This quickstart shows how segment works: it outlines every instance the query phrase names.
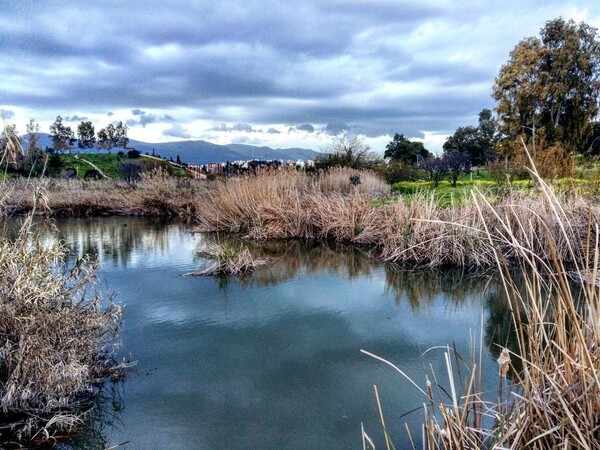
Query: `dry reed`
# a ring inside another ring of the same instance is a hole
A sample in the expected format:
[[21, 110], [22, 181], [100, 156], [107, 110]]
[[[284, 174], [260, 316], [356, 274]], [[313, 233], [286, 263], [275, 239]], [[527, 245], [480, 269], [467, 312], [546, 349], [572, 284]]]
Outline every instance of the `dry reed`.
[[106, 380], [119, 376], [125, 366], [114, 361], [115, 339], [120, 323], [121, 308], [111, 302], [105, 307], [99, 294], [88, 292], [94, 281], [96, 266], [89, 258], [79, 258], [71, 268], [67, 264], [67, 249], [57, 242], [47, 240], [35, 231], [28, 216], [15, 240], [2, 239], [0, 246], [0, 334], [3, 340], [0, 349], [0, 409], [3, 417], [2, 434], [13, 433], [18, 440], [47, 440], [58, 434], [69, 433], [83, 424], [95, 391]]
[[[560, 232], [562, 224], [552, 212], [553, 207], [541, 185], [533, 192], [508, 191], [504, 196], [476, 194], [488, 207], [481, 209], [474, 200], [450, 206], [439, 206], [432, 195], [420, 193], [407, 198], [402, 197], [378, 207], [373, 200], [382, 193], [379, 187], [366, 188], [367, 182], [354, 186], [338, 172], [331, 175], [332, 182], [325, 173], [315, 179], [299, 173], [269, 173], [253, 177], [231, 179], [219, 182], [202, 196], [197, 218], [203, 230], [237, 233], [255, 239], [312, 238], [367, 245], [378, 250], [379, 257], [386, 261], [433, 267], [461, 265], [465, 267], [490, 268], [496, 266], [495, 252], [499, 251], [509, 259], [517, 259], [521, 256], [512, 243], [499, 239], [490, 240], [482, 227], [483, 221], [494, 236], [509, 229], [514, 242], [531, 243], [532, 250], [544, 260], [550, 260], [556, 251], [558, 258], [568, 264], [574, 263], [569, 247], [574, 245], [581, 251], [585, 246], [589, 223], [600, 223], [600, 207], [590, 199], [563, 193], [553, 194], [562, 202], [564, 218], [571, 228], [569, 237]], [[531, 241], [531, 233], [535, 230], [548, 230], [537, 239]], [[357, 172], [361, 180], [366, 180], [373, 175]]]
[[[446, 374], [429, 373], [425, 387], [421, 387], [390, 362], [370, 353], [365, 353], [393, 367], [424, 395], [423, 449], [430, 449], [600, 449], [600, 307], [599, 266], [600, 226], [591, 205], [574, 204], [558, 194], [533, 170], [532, 174], [539, 188], [538, 205], [529, 200], [492, 205], [481, 195], [475, 196], [473, 205], [481, 220], [481, 232], [489, 242], [492, 255], [500, 272], [504, 293], [510, 301], [514, 327], [517, 331], [518, 350], [512, 352], [503, 348], [498, 359], [499, 388], [495, 396], [484, 393], [481, 366], [483, 342], [479, 342], [479, 355], [474, 349], [469, 358], [462, 359], [448, 346], [445, 352]], [[523, 276], [517, 280], [510, 269], [509, 261], [518, 261]], [[573, 278], [583, 285], [577, 289], [572, 285]], [[583, 212], [582, 217], [573, 215], [578, 211]]]
[[243, 245], [238, 245], [211, 243], [199, 251], [197, 255], [213, 261], [210, 264], [193, 272], [184, 275], [205, 276], [242, 275], [248, 274], [265, 265], [272, 261], [268, 258], [254, 258], [247, 247]]
[[93, 409], [95, 399], [106, 381], [120, 379], [130, 365], [115, 359], [118, 343], [116, 339], [121, 320], [121, 307], [109, 300], [105, 302], [94, 288], [97, 263], [85, 256], [70, 264], [68, 249], [56, 240], [47, 238], [33, 226], [33, 216], [38, 210], [43, 213], [49, 212], [46, 192], [29, 182], [5, 182], [0, 191], [0, 216], [5, 217], [13, 211], [11, 197], [26, 196], [31, 212], [24, 219], [17, 236], [9, 239], [5, 226], [0, 231], [0, 350], [0, 432], [3, 444], [23, 448], [23, 444], [48, 444], [84, 427]]
[[175, 178], [159, 171], [145, 175], [135, 186], [129, 185], [123, 181], [97, 180], [22, 179], [0, 180], [0, 189], [8, 193], [3, 200], [7, 214], [20, 214], [30, 212], [34, 206], [34, 194], [43, 190], [46, 194], [52, 215], [82, 216], [103, 215], [157, 215], [189, 217], [195, 214], [199, 206], [199, 195], [205, 188], [204, 183], [196, 180]]

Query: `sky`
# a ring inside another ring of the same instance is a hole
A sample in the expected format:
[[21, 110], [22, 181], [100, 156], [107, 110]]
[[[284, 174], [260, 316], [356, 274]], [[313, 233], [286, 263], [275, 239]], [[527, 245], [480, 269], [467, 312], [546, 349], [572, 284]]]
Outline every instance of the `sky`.
[[128, 125], [128, 137], [148, 142], [200, 139], [219, 144], [240, 143], [284, 148], [297, 147], [325, 150], [337, 133], [362, 137], [375, 152], [381, 153], [396, 132], [423, 142], [430, 151], [440, 152], [445, 139], [460, 126], [476, 125], [480, 110], [495, 107], [491, 94], [494, 78], [516, 44], [525, 37], [536, 36], [547, 21], [560, 17], [600, 27], [600, 0], [527, 0], [512, 2], [496, 0], [242, 0], [238, 1], [100, 0], [0, 0], [0, 113], [22, 133], [28, 120], [35, 119], [45, 133], [58, 114], [75, 132], [80, 121], [91, 120], [97, 129], [121, 120]]

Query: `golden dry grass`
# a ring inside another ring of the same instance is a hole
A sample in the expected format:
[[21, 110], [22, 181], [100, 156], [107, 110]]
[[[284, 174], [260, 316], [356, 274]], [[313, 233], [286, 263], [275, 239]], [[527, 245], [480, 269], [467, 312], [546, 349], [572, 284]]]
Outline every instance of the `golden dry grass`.
[[205, 188], [204, 183], [196, 180], [175, 178], [157, 170], [155, 173], [145, 174], [141, 181], [134, 186], [128, 184], [123, 181], [101, 180], [94, 181], [47, 179], [13, 179], [0, 181], [0, 189], [8, 194], [3, 198], [7, 214], [21, 214], [31, 211], [36, 200], [35, 195], [41, 190], [45, 192], [47, 202], [53, 215], [81, 216], [98, 215], [160, 215], [180, 217], [192, 217], [199, 206], [199, 195]]
[[269, 173], [253, 177], [232, 179], [217, 183], [214, 188], [203, 195], [197, 217], [202, 229], [241, 234], [253, 239], [312, 238], [367, 245], [377, 249], [380, 257], [386, 261], [432, 267], [452, 266], [479, 267], [494, 267], [496, 250], [510, 259], [521, 257], [514, 244], [500, 239], [490, 239], [482, 223], [495, 235], [510, 231], [513, 240], [530, 246], [541, 259], [549, 261], [555, 251], [559, 259], [570, 264], [574, 262], [570, 247], [585, 248], [588, 230], [587, 223], [600, 223], [600, 208], [592, 199], [565, 193], [554, 193], [562, 205], [563, 219], [571, 227], [569, 236], [560, 232], [562, 224], [553, 213], [553, 207], [541, 185], [532, 192], [509, 191], [503, 196], [487, 196], [474, 189], [473, 193], [487, 208], [480, 208], [474, 199], [449, 207], [440, 207], [433, 197], [424, 193], [397, 199], [378, 206], [374, 201], [382, 192], [376, 178], [358, 171], [361, 180], [375, 178], [369, 189], [366, 182], [352, 187], [345, 174], [340, 177], [339, 172], [331, 176], [335, 183], [330, 180], [328, 175], [312, 178], [300, 173]]
[[[600, 226], [593, 205], [583, 205], [558, 194], [534, 172], [539, 191], [536, 204], [529, 199], [512, 198], [499, 206], [490, 204], [484, 196], [475, 196], [473, 206], [481, 219], [479, 230], [489, 242], [493, 258], [500, 273], [504, 293], [510, 302], [514, 329], [517, 335], [518, 349], [513, 352], [503, 348], [498, 359], [499, 388], [495, 395], [484, 392], [481, 368], [483, 343], [473, 344], [473, 353], [463, 360], [450, 346], [445, 349], [446, 374], [428, 373], [424, 387], [407, 377], [401, 369], [377, 355], [365, 353], [393, 367], [423, 394], [423, 449], [600, 449], [600, 299], [599, 266]], [[522, 277], [517, 280], [511, 267], [517, 261]], [[372, 441], [363, 429], [363, 441], [366, 447]], [[580, 284], [580, 288], [574, 287], [573, 280]]]

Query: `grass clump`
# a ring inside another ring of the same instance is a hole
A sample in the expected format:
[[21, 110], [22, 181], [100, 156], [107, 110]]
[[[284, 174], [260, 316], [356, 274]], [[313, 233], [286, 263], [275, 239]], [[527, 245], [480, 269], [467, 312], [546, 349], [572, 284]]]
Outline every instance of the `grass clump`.
[[81, 428], [85, 423], [93, 404], [94, 398], [105, 381], [122, 377], [126, 364], [115, 361], [115, 353], [118, 347], [115, 341], [121, 321], [121, 308], [111, 302], [104, 306], [100, 294], [89, 292], [95, 278], [96, 263], [87, 258], [79, 258], [72, 267], [67, 264], [67, 249], [56, 241], [49, 241], [36, 232], [28, 216], [15, 240], [9, 240], [4, 237], [0, 243], [0, 381], [0, 433], [3, 437], [10, 436], [17, 442], [40, 442], [58, 439]]
[[197, 252], [199, 256], [213, 261], [210, 264], [186, 275], [207, 276], [242, 275], [248, 274], [265, 265], [271, 261], [267, 258], [259, 259], [254, 258], [247, 247], [243, 245], [227, 244], [212, 243]]

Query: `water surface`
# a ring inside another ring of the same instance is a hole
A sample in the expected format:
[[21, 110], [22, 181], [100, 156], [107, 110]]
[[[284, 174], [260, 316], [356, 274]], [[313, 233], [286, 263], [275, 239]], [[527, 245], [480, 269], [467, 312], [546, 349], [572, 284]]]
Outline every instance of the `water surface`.
[[[207, 262], [195, 256], [198, 249], [216, 237], [190, 233], [191, 227], [182, 223], [143, 218], [58, 219], [59, 234], [76, 254], [91, 253], [100, 258], [99, 287], [116, 295], [116, 301], [126, 304], [122, 334], [123, 354], [137, 362], [136, 370], [120, 389], [119, 412], [110, 416], [113, 425], [100, 428], [107, 447], [126, 442], [122, 449], [340, 449], [361, 448], [361, 421], [378, 446], [385, 449], [372, 385], [378, 386], [386, 421], [398, 449], [409, 446], [403, 424], [408, 423], [418, 443], [422, 412], [409, 412], [423, 404], [424, 397], [393, 369], [359, 352], [364, 349], [388, 359], [424, 387], [426, 371], [434, 370], [445, 384], [443, 349], [424, 350], [453, 343], [466, 357], [469, 338], [483, 330], [488, 344], [505, 315], [497, 302], [497, 292], [488, 286], [486, 277], [449, 272], [403, 271], [396, 267], [375, 262], [357, 249], [292, 242], [251, 248], [254, 253], [277, 258], [271, 266], [245, 278], [219, 279], [181, 276]], [[483, 363], [492, 387], [497, 384], [495, 359], [485, 348]]]

